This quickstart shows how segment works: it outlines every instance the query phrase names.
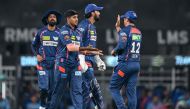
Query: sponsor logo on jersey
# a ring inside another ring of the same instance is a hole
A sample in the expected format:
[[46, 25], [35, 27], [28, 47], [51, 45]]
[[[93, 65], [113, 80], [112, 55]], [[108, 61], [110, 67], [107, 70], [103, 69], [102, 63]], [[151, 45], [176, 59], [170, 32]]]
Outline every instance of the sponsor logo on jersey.
[[80, 46], [80, 42], [78, 41], [72, 41], [72, 44]]
[[43, 46], [55, 46], [56, 47], [58, 43], [59, 42], [51, 41], [43, 41]]
[[83, 28], [79, 28], [77, 29], [82, 32], [86, 29]]
[[122, 32], [119, 34], [122, 36], [127, 36], [126, 33]]
[[59, 37], [55, 36], [52, 38], [56, 41], [59, 39], [57, 38]]
[[92, 36], [91, 35], [90, 40], [95, 41], [96, 41], [97, 37], [96, 36]]
[[50, 36], [42, 36], [42, 39], [47, 41], [50, 40]]
[[94, 31], [90, 31], [90, 35], [94, 35], [96, 33]]
[[80, 40], [80, 36], [76, 36], [77, 40]]
[[141, 39], [141, 35], [133, 34], [132, 36], [132, 40], [136, 41], [140, 41]]
[[71, 36], [71, 40], [76, 40], [76, 37], [75, 36]]
[[70, 39], [70, 36], [66, 35], [65, 37], [64, 35], [64, 40], [66, 40]]
[[46, 72], [44, 71], [39, 71], [39, 75], [42, 76], [42, 75], [46, 75]]
[[67, 78], [67, 74], [63, 73], [61, 73], [61, 78]]
[[127, 37], [125, 36], [123, 36], [122, 39], [123, 42], [127, 41]]
[[68, 34], [68, 31], [62, 31], [61, 34], [63, 35]]
[[75, 76], [81, 76], [82, 74], [82, 72], [80, 71], [75, 71]]

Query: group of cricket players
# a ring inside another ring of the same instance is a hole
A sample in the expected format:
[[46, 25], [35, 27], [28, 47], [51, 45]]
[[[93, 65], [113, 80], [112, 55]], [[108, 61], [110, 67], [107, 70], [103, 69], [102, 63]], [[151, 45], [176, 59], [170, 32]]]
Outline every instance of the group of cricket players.
[[[61, 13], [55, 10], [50, 10], [46, 12], [42, 18], [42, 22], [44, 25], [44, 27], [38, 30], [32, 42], [32, 50], [34, 54], [37, 58], [38, 63], [37, 65], [38, 83], [40, 90], [40, 105], [39, 109], [58, 109], [58, 108], [64, 99], [64, 94], [66, 94], [66, 90], [69, 89], [71, 99], [73, 105], [75, 109], [90, 109], [89, 105], [90, 106], [92, 103], [95, 109], [104, 109], [105, 107], [103, 102], [103, 98], [100, 87], [94, 75], [94, 69], [96, 65], [101, 72], [106, 71], [106, 66], [100, 57], [102, 55], [102, 50], [96, 48], [97, 35], [96, 31], [95, 22], [99, 21], [100, 17], [100, 13], [103, 8], [98, 6], [94, 4], [88, 4], [85, 8], [85, 19], [78, 24], [78, 17], [79, 13], [74, 10], [67, 10], [64, 14], [64, 18], [66, 19], [66, 23], [59, 29], [57, 25], [61, 23], [62, 17]], [[112, 50], [111, 55], [118, 56], [118, 64], [114, 68], [109, 87], [112, 97], [118, 109], [136, 109], [137, 102], [136, 93], [136, 86], [137, 80], [140, 70], [140, 52], [142, 36], [140, 30], [135, 26], [135, 22], [137, 18], [136, 12], [132, 11], [127, 11], [124, 15], [120, 16], [120, 15], [117, 16], [117, 20], [115, 26], [119, 39], [116, 47]], [[124, 100], [120, 93], [121, 87], [126, 87], [127, 105], [126, 105]], [[124, 23], [124, 27], [122, 29], [120, 26], [120, 19], [123, 19]]]

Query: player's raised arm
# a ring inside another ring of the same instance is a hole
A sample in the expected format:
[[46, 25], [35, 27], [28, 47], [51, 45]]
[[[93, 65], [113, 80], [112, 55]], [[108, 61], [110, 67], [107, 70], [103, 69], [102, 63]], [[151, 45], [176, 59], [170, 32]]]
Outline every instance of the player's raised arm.
[[120, 27], [120, 14], [119, 16], [118, 14], [117, 19], [115, 26], [117, 32], [119, 37], [119, 40], [116, 47], [111, 51], [111, 55], [115, 56], [119, 53], [120, 53], [125, 49], [127, 40], [127, 35]]

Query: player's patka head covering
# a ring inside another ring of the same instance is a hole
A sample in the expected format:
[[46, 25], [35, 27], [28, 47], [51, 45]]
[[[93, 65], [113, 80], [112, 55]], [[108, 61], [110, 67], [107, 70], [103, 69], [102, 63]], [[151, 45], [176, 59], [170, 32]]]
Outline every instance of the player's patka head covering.
[[42, 22], [45, 26], [46, 25], [48, 24], [47, 19], [50, 14], [55, 14], [57, 19], [57, 25], [61, 22], [62, 16], [58, 11], [54, 10], [49, 10], [43, 15], [42, 20]]
[[123, 15], [121, 15], [121, 18], [126, 18], [133, 21], [137, 19], [137, 14], [133, 11], [128, 11]]
[[103, 7], [98, 7], [97, 5], [93, 4], [88, 4], [85, 8], [85, 14], [87, 14], [94, 11], [99, 11], [103, 9]]

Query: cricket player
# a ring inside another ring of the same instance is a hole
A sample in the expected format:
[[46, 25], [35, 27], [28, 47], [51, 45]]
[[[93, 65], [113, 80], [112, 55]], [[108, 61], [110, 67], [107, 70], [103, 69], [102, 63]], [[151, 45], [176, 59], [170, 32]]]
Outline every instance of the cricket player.
[[69, 83], [70, 89], [70, 93], [74, 108], [77, 109], [82, 109], [83, 105], [82, 86], [82, 72], [86, 72], [86, 71], [88, 67], [83, 63], [85, 63], [85, 59], [84, 57], [80, 57], [79, 53], [83, 53], [85, 54], [85, 56], [89, 49], [97, 51], [94, 48], [80, 47], [82, 39], [81, 34], [77, 27], [78, 23], [78, 14], [79, 13], [74, 10], [68, 10], [65, 12], [65, 16], [67, 20], [67, 23], [61, 28], [61, 32], [62, 36], [59, 39], [57, 50], [56, 61], [55, 71], [56, 79], [56, 84], [53, 92], [51, 101], [50, 106], [48, 109], [57, 109], [57, 107], [60, 103], [68, 84], [66, 83]]
[[[94, 75], [94, 66], [96, 63], [98, 68], [101, 72], [102, 71], [106, 70], [106, 66], [105, 64], [98, 55], [87, 55], [89, 56], [85, 56], [85, 60], [88, 67], [88, 70], [83, 75], [83, 98], [84, 104], [83, 109], [86, 109], [87, 105], [89, 105], [91, 100], [92, 94], [93, 96], [93, 101], [99, 108], [103, 108], [103, 99], [102, 97], [100, 88]], [[102, 7], [98, 7], [97, 5], [93, 4], [88, 4], [85, 9], [85, 19], [82, 21], [80, 23], [78, 27], [79, 29], [82, 33], [82, 42], [84, 47], [91, 47], [96, 48], [96, 43], [97, 37], [96, 28], [94, 24], [95, 22], [99, 21], [100, 17], [100, 11], [104, 8]], [[95, 103], [96, 102], [98, 103]]]
[[46, 106], [49, 101], [50, 101], [52, 92], [53, 91], [54, 81], [54, 62], [56, 53], [57, 43], [58, 45], [58, 40], [61, 34], [59, 29], [57, 26], [61, 21], [61, 17], [62, 17], [60, 13], [54, 10], [48, 10], [44, 15], [42, 19], [42, 22], [45, 26], [37, 32], [37, 33], [32, 43], [32, 49], [33, 53], [37, 56], [38, 66], [37, 64], [38, 78], [38, 83], [40, 90], [40, 100], [41, 104], [40, 109], [45, 109]]
[[[136, 91], [136, 86], [137, 82], [138, 74], [140, 71], [140, 51], [141, 45], [142, 35], [139, 29], [134, 24], [137, 17], [136, 13], [133, 11], [128, 11], [123, 15], [122, 14], [121, 18], [124, 19], [124, 28], [121, 29], [120, 26], [120, 17], [118, 14], [116, 25], [115, 24], [117, 33], [118, 31], [119, 40], [117, 45], [115, 49], [112, 50], [111, 54], [114, 56], [118, 55], [118, 64], [114, 69], [110, 83], [110, 90], [113, 98], [116, 104], [118, 109], [132, 109], [136, 109], [137, 102]], [[126, 93], [128, 104], [127, 103], [128, 108], [125, 105], [124, 99], [123, 98], [120, 93], [122, 86], [126, 87]]]

